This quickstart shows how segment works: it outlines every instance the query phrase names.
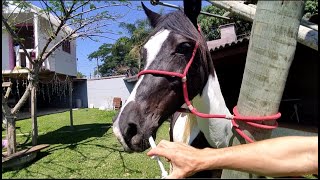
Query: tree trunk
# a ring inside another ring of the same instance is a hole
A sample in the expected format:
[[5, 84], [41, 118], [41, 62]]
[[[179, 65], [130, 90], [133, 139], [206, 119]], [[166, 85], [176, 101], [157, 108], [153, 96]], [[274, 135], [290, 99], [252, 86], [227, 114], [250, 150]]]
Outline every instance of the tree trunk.
[[7, 104], [7, 100], [9, 96], [11, 89], [11, 85], [13, 84], [10, 84], [10, 85], [8, 88], [5, 96], [4, 97], [2, 93], [2, 111], [4, 120], [6, 123], [6, 128], [7, 150], [7, 154], [10, 155], [16, 152], [16, 139], [15, 122], [15, 118], [11, 113], [9, 106]]
[[73, 115], [72, 108], [73, 102], [72, 98], [73, 100], [72, 95], [72, 91], [73, 89], [72, 84], [73, 86], [72, 80], [70, 80], [69, 85], [69, 104], [70, 118], [70, 126], [73, 130]]
[[[299, 25], [303, 14], [304, 1], [258, 1], [256, 14], [253, 23], [246, 62], [240, 93], [237, 105], [239, 113], [244, 116], [264, 116], [276, 114], [278, 110], [282, 96], [290, 66], [295, 54]], [[249, 126], [242, 122], [238, 121], [240, 128], [255, 141], [270, 138], [272, 131], [259, 129]], [[237, 171], [227, 170], [223, 170], [222, 178], [257, 178], [257, 175]], [[231, 139], [230, 144], [235, 145], [246, 143], [245, 140], [234, 131], [235, 138]], [[269, 121], [267, 122], [259, 122], [263, 124], [273, 125], [276, 121]]]
[[[255, 17], [256, 9], [255, 7], [246, 5], [242, 3], [235, 1], [209, 1], [211, 4], [215, 6], [226, 10], [241, 17], [243, 19], [251, 22], [253, 21]], [[318, 31], [314, 29], [318, 29], [318, 25], [303, 20], [302, 19], [300, 27], [299, 25], [298, 37], [297, 41], [302, 44], [318, 51]]]
[[37, 119], [37, 99], [36, 90], [36, 86], [33, 86], [31, 92], [31, 111], [32, 127], [32, 144], [33, 146], [37, 145], [38, 132]]

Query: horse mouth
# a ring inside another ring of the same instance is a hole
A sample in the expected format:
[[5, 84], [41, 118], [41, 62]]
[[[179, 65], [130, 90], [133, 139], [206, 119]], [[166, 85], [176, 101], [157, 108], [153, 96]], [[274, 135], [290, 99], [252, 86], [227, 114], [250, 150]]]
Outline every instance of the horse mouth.
[[[143, 152], [152, 146], [150, 145], [148, 140], [150, 136], [143, 136], [143, 137], [139, 135], [137, 135], [133, 137], [132, 138], [128, 144], [128, 145], [130, 148], [131, 149], [126, 149], [130, 152]], [[157, 131], [153, 132], [151, 136], [155, 139], [156, 137], [156, 132]]]

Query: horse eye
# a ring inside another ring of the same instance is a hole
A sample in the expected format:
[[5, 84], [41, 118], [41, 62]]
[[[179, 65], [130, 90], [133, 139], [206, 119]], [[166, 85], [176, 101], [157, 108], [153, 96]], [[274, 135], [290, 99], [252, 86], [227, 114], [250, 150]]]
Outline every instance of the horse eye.
[[179, 44], [176, 49], [176, 53], [183, 54], [185, 54], [191, 51], [192, 49], [192, 45], [190, 43], [186, 42]]

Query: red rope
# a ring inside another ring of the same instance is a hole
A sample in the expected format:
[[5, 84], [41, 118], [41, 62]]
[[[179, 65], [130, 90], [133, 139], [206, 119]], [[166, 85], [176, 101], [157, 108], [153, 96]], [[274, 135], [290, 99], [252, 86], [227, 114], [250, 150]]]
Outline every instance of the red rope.
[[[138, 79], [141, 75], [150, 74], [156, 74], [176, 77], [180, 77], [182, 80], [182, 85], [184, 100], [186, 104], [188, 107], [188, 109], [184, 109], [182, 108], [177, 111], [184, 112], [190, 112], [195, 115], [202, 118], [219, 118], [230, 119], [234, 128], [239, 134], [240, 135], [249, 142], [253, 142], [254, 141], [241, 130], [239, 126], [236, 122], [238, 120], [244, 121], [247, 124], [254, 127], [264, 129], [268, 129], [268, 130], [272, 129], [277, 128], [278, 124], [279, 123], [275, 122], [275, 125], [265, 125], [257, 123], [251, 122], [254, 121], [260, 121], [275, 120], [281, 117], [281, 113], [278, 112], [278, 113], [274, 115], [257, 117], [258, 116], [241, 116], [237, 110], [236, 105], [233, 109], [233, 114], [235, 114], [230, 116], [226, 115], [212, 114], [207, 114], [199, 112], [192, 105], [190, 101], [188, 96], [187, 83], [187, 77], [186, 77], [189, 69], [195, 57], [199, 45], [198, 41], [193, 50], [192, 56], [191, 57], [183, 73], [183, 74], [175, 72], [170, 72], [162, 70], [143, 70], [138, 73]], [[198, 29], [200, 33], [200, 25]]]

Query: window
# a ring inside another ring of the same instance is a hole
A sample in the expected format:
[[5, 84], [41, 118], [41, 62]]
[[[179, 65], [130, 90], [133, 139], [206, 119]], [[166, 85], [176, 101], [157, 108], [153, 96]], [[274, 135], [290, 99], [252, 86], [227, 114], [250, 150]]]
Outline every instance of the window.
[[68, 53], [71, 53], [70, 42], [71, 41], [65, 40], [66, 41], [62, 42], [62, 50]]
[[[31, 25], [24, 25], [22, 24], [18, 26], [17, 25], [15, 31], [20, 39], [21, 43], [23, 43], [26, 49], [34, 49], [34, 35], [33, 26]], [[16, 44], [16, 42], [13, 43]]]

